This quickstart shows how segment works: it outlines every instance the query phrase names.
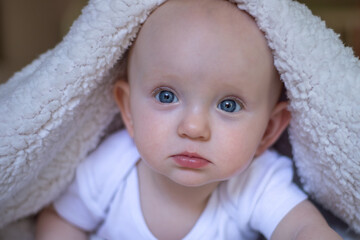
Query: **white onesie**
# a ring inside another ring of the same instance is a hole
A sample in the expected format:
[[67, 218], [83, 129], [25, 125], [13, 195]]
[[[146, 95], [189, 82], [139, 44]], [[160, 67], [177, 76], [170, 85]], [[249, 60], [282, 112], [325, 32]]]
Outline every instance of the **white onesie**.
[[[75, 180], [65, 193], [54, 204], [56, 210], [65, 220], [86, 231], [94, 232], [98, 236], [104, 239], [137, 239], [151, 240], [156, 239], [149, 230], [144, 219], [140, 204], [138, 178], [136, 164], [140, 157], [134, 143], [125, 130], [113, 134], [102, 143], [98, 149], [89, 156], [87, 160], [80, 164], [77, 170]], [[222, 182], [212, 194], [205, 209], [190, 232], [185, 236], [184, 240], [247, 239], [256, 239], [259, 231], [268, 239], [280, 221], [291, 209], [307, 197], [292, 181], [293, 173], [291, 160], [270, 150], [254, 160], [248, 169], [240, 174], [233, 177], [227, 181]]]

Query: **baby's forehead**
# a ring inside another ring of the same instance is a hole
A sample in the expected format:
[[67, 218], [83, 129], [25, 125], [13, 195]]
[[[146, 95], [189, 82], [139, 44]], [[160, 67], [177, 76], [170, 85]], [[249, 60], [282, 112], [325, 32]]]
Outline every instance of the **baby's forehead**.
[[144, 38], [149, 42], [157, 43], [161, 39], [166, 39], [165, 43], [171, 40], [186, 41], [191, 41], [195, 38], [204, 36], [222, 40], [226, 44], [235, 48], [240, 45], [246, 45], [254, 51], [265, 52], [266, 54], [271, 53], [264, 35], [260, 30], [252, 17], [245, 12], [238, 9], [236, 5], [226, 0], [168, 0], [150, 15], [140, 31], [138, 38]]
[[270, 61], [273, 66], [273, 57], [263, 33], [261, 32], [253, 18], [243, 11], [237, 8], [235, 4], [225, 0], [168, 0], [152, 13], [142, 27], [135, 43], [138, 52], [143, 51], [151, 51], [153, 55], [157, 52], [168, 51], [174, 49], [184, 49], [186, 52], [187, 43], [191, 42], [195, 44], [198, 43], [200, 48], [204, 41], [211, 48], [214, 56], [217, 54], [221, 58], [221, 51], [238, 52], [243, 52], [247, 54], [252, 62], [261, 61]]
[[[154, 27], [153, 30], [159, 30], [162, 25], [178, 24], [178, 26], [191, 27], [191, 26], [200, 27], [199, 30], [208, 28], [213, 26], [214, 30], [217, 27], [226, 28], [232, 31], [236, 31], [236, 29], [244, 31], [251, 31], [259, 33], [261, 32], [258, 27], [253, 18], [244, 11], [240, 10], [234, 3], [226, 0], [168, 0], [153, 12], [147, 20], [147, 25]], [[262, 33], [257, 37], [264, 38]]]

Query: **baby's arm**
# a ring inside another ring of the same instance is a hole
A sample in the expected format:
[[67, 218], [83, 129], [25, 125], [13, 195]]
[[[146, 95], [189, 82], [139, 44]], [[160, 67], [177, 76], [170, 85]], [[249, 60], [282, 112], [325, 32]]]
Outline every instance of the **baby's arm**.
[[272, 235], [271, 240], [286, 240], [290, 239], [303, 240], [312, 240], [310, 239], [318, 240], [322, 240], [342, 239], [337, 233], [330, 228], [325, 220], [320, 213], [310, 201], [305, 200], [292, 209], [281, 221], [277, 227]]
[[83, 239], [87, 239], [87, 234], [82, 230], [74, 226], [67, 222], [58, 215], [52, 206], [50, 206], [41, 211], [38, 217], [36, 228], [36, 240], [43, 240], [70, 239], [68, 240], [74, 239], [79, 240]]

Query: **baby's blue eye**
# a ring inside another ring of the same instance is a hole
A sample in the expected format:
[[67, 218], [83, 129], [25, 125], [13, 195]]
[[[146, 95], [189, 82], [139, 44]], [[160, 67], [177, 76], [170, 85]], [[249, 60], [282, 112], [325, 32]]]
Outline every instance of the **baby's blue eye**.
[[163, 90], [159, 92], [155, 95], [155, 97], [159, 102], [164, 103], [171, 103], [178, 102], [178, 99], [174, 93], [170, 91], [166, 90]]
[[221, 101], [218, 106], [218, 108], [226, 112], [237, 112], [241, 110], [242, 108], [239, 103], [238, 104], [235, 100], [227, 99], [222, 101]]

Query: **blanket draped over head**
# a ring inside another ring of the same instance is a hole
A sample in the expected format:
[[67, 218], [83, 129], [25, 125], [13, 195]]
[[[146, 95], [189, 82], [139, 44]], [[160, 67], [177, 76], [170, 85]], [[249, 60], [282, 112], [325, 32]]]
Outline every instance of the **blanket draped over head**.
[[[114, 81], [113, 67], [134, 39], [141, 25], [152, 11], [165, 0], [90, 0], [64, 39], [53, 49], [48, 51], [12, 77], [8, 82], [0, 86], [0, 228], [16, 220], [35, 213], [52, 201], [67, 187], [74, 175], [75, 168], [98, 144], [115, 118], [121, 121], [112, 96], [112, 85]], [[286, 87], [292, 115], [289, 132], [295, 163], [304, 189], [321, 204], [343, 220], [356, 232], [360, 231], [360, 63], [350, 48], [345, 47], [334, 32], [326, 27], [324, 22], [312, 14], [306, 6], [291, 0], [235, 0], [239, 8], [246, 11], [254, 17], [259, 27], [265, 34], [269, 46], [273, 51], [275, 65]]]

